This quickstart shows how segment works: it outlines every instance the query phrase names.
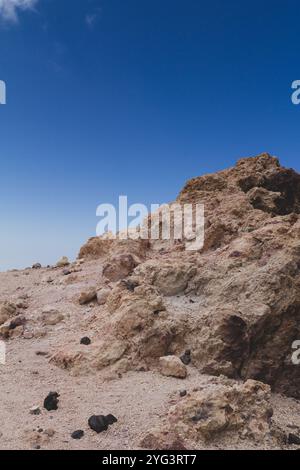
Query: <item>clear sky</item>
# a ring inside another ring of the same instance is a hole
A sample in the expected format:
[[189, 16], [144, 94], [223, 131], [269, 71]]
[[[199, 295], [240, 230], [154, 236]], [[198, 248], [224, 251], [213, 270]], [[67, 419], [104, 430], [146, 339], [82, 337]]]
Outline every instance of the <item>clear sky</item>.
[[187, 179], [232, 165], [238, 158], [267, 151], [280, 157], [282, 164], [300, 170], [299, 154], [300, 140], [300, 107], [291, 103], [291, 82], [300, 78], [300, 0], [226, 0], [0, 0], [0, 78], [7, 84], [7, 104], [0, 109], [0, 270], [26, 266], [38, 261], [44, 264], [54, 263], [62, 254], [74, 258], [83, 242], [90, 236], [94, 236], [97, 222], [96, 208], [99, 203], [116, 203], [120, 194], [128, 195], [129, 202], [161, 203], [173, 200]]

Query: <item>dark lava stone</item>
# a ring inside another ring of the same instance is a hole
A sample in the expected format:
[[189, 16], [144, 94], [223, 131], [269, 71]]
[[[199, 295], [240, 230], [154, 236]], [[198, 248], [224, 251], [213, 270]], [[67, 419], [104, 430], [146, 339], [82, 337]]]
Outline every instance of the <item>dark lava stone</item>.
[[289, 433], [288, 438], [288, 442], [289, 444], [300, 445], [300, 437], [295, 434], [291, 433]]
[[58, 403], [59, 402], [58, 398], [60, 395], [56, 392], [50, 392], [44, 401], [44, 408], [48, 411], [58, 410]]

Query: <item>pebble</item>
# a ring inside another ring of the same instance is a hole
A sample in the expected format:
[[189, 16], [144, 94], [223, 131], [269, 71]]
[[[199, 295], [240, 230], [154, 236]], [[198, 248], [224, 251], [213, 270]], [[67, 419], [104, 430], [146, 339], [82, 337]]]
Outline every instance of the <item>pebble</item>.
[[191, 352], [190, 350], [186, 350], [184, 354], [180, 357], [181, 360], [184, 365], [189, 365], [191, 362]]
[[289, 433], [288, 438], [288, 443], [291, 444], [300, 445], [300, 437], [293, 433]]
[[111, 425], [117, 422], [117, 418], [111, 414], [110, 414], [106, 416], [100, 415], [98, 416], [94, 415], [90, 417], [88, 421], [89, 427], [93, 430], [98, 433], [100, 433], [107, 430], [109, 425]]
[[44, 408], [48, 411], [58, 410], [58, 405], [59, 399], [58, 401], [59, 394], [56, 392], [50, 392], [44, 401]]
[[30, 410], [30, 414], [33, 415], [39, 415], [41, 414], [41, 410], [40, 410], [39, 406], [33, 406]]
[[90, 338], [86, 337], [84, 337], [80, 340], [80, 344], [86, 345], [90, 345], [91, 343], [91, 342]]

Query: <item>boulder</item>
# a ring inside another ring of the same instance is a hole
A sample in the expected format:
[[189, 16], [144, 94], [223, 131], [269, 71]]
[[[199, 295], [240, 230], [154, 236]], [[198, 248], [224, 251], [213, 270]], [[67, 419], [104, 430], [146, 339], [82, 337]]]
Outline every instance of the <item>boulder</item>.
[[10, 302], [5, 301], [5, 302], [0, 303], [0, 325], [1, 325], [7, 321], [10, 318], [16, 315], [17, 308], [16, 305]]
[[177, 356], [166, 356], [164, 357], [159, 358], [159, 363], [160, 371], [162, 375], [174, 377], [183, 379], [186, 378], [187, 374], [187, 369], [186, 367]]

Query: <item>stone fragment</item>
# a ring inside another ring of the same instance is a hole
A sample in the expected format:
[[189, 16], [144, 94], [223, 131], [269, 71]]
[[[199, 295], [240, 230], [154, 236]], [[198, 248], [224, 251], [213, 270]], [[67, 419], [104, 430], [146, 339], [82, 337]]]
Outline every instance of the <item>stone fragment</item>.
[[187, 371], [185, 366], [177, 356], [164, 356], [166, 357], [161, 357], [159, 360], [160, 370], [161, 374], [166, 376], [170, 376], [183, 379], [187, 377]]

